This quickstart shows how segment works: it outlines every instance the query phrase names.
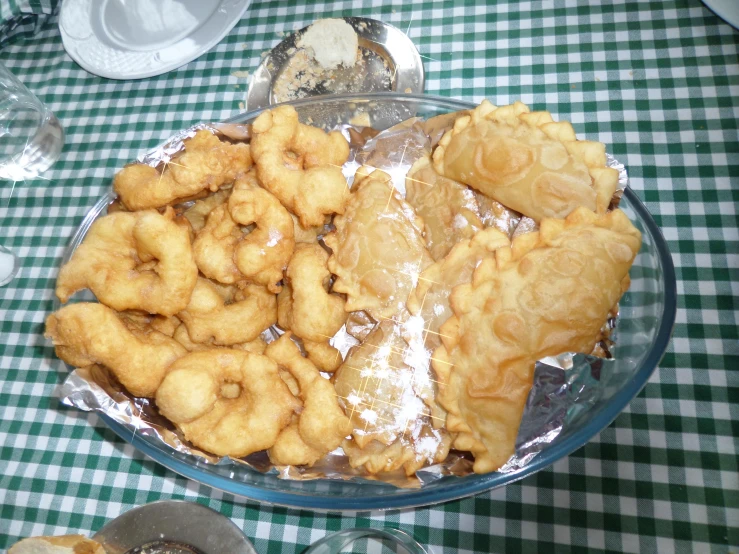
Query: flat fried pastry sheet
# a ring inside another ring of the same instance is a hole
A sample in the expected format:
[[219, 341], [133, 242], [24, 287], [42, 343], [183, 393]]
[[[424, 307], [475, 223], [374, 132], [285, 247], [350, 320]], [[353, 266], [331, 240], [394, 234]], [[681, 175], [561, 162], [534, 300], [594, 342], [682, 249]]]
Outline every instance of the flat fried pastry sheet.
[[[241, 459], [220, 458], [194, 448], [157, 410], [150, 400], [132, 397], [103, 366], [74, 370], [56, 392], [62, 403], [82, 410], [103, 413], [130, 432], [163, 449], [171, 449], [180, 459], [187, 454], [193, 464], [214, 464], [220, 467], [240, 465], [262, 473], [270, 472], [284, 479], [299, 480], [325, 479], [382, 482], [402, 488], [418, 488], [446, 476], [463, 477], [472, 474], [472, 457], [467, 453], [452, 451], [444, 462], [418, 470], [415, 476], [407, 477], [402, 470], [373, 476], [351, 467], [340, 447], [310, 468], [275, 468], [263, 451]], [[566, 430], [566, 423], [597, 402], [606, 388], [619, 387], [628, 376], [619, 374], [610, 360], [588, 355], [565, 354], [537, 362], [532, 390], [529, 396], [519, 430], [514, 456], [498, 472], [518, 472]], [[420, 158], [430, 154], [441, 133], [453, 124], [453, 117], [446, 115], [424, 121], [419, 118], [411, 118], [377, 134], [370, 129], [342, 125], [338, 127], [350, 142], [351, 154], [343, 169], [350, 182], [355, 171], [362, 164], [387, 171], [400, 194], [405, 196], [405, 177], [412, 165]], [[201, 129], [207, 129], [233, 140], [250, 139], [250, 126], [238, 124], [200, 124], [179, 133], [164, 144], [139, 157], [138, 161], [155, 167], [170, 160], [183, 149], [183, 142]], [[485, 225], [510, 230], [512, 236], [535, 230], [536, 222], [503, 208], [486, 213]], [[344, 356], [359, 343], [342, 327], [331, 342]], [[625, 167], [608, 154], [608, 165], [619, 170], [619, 189], [613, 198], [616, 205], [628, 181]], [[276, 339], [282, 331], [273, 326], [261, 335], [268, 343]], [[616, 320], [610, 320], [607, 325], [612, 328]], [[610, 340], [619, 340], [614, 332]]]

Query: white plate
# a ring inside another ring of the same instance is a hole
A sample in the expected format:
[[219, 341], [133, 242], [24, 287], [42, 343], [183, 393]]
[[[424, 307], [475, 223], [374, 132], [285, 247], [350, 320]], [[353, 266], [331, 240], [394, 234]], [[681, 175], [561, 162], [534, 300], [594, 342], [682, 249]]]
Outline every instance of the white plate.
[[162, 74], [177, 68], [195, 59], [218, 43], [238, 23], [251, 0], [63, 0], [59, 27], [65, 49], [78, 64], [91, 73], [111, 79], [139, 79]]
[[703, 0], [704, 4], [719, 17], [735, 28], [739, 29], [739, 0]]

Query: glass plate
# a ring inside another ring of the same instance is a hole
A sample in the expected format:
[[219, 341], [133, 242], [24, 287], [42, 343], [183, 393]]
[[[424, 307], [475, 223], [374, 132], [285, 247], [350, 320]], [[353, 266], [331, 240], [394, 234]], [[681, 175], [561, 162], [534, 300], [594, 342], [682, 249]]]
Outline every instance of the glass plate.
[[[665, 352], [672, 332], [676, 313], [676, 282], [673, 263], [664, 238], [650, 214], [632, 190], [626, 188], [620, 206], [642, 233], [643, 244], [630, 273], [632, 281], [630, 289], [621, 300], [616, 345], [612, 350], [615, 359], [607, 363], [607, 372], [592, 376], [598, 383], [597, 392], [586, 405], [577, 405], [566, 414], [562, 432], [523, 468], [512, 472], [442, 478], [417, 489], [401, 489], [387, 484], [368, 482], [355, 483], [331, 480], [299, 481], [279, 479], [276, 475], [262, 474], [242, 465], [223, 466], [208, 464], [193, 456], [180, 453], [149, 437], [132, 433], [104, 414], [100, 416], [114, 432], [160, 464], [188, 478], [235, 495], [270, 504], [319, 510], [378, 510], [422, 506], [466, 497], [516, 481], [545, 468], [579, 448], [610, 424], [644, 386]], [[425, 118], [475, 107], [472, 103], [438, 97], [388, 93], [311, 98], [292, 102], [304, 122], [327, 127], [349, 122], [359, 110], [369, 112], [373, 128], [384, 129], [415, 115]], [[87, 215], [76, 232], [64, 258], [65, 262], [84, 236], [94, 220], [105, 213], [105, 209], [114, 196], [112, 192], [105, 195]], [[232, 117], [228, 123], [247, 123], [253, 121], [262, 109]]]

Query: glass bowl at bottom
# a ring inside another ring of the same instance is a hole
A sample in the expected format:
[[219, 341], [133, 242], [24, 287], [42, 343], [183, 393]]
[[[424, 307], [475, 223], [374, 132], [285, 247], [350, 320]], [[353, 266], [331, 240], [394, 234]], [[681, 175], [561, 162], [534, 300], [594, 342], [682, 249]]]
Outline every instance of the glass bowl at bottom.
[[[332, 480], [297, 481], [280, 479], [277, 475], [260, 473], [240, 464], [219, 465], [209, 464], [194, 456], [180, 453], [150, 437], [132, 433], [106, 415], [100, 415], [108, 426], [122, 438], [159, 463], [188, 478], [232, 494], [268, 504], [327, 511], [350, 510], [378, 510], [421, 506], [462, 498], [511, 483], [545, 468], [579, 448], [610, 424], [644, 386], [665, 352], [674, 325], [676, 309], [676, 281], [671, 257], [662, 234], [651, 216], [633, 191], [626, 189], [620, 206], [643, 234], [643, 243], [631, 271], [631, 287], [621, 300], [616, 344], [612, 351], [614, 359], [603, 362], [587, 382], [576, 383], [581, 387], [592, 387], [594, 392], [586, 402], [573, 405], [565, 414], [562, 429], [558, 436], [522, 468], [506, 473], [443, 477], [416, 489], [404, 489], [372, 481], [355, 482]], [[474, 104], [445, 98], [387, 93], [320, 97], [292, 102], [302, 121], [328, 127], [349, 122], [359, 110], [368, 111], [373, 128], [381, 130], [413, 116], [427, 118], [451, 112], [473, 108]], [[72, 241], [66, 259], [79, 243], [94, 219], [104, 213], [112, 195], [105, 195], [85, 218]], [[227, 121], [233, 123], [250, 123], [262, 110], [239, 115]]]

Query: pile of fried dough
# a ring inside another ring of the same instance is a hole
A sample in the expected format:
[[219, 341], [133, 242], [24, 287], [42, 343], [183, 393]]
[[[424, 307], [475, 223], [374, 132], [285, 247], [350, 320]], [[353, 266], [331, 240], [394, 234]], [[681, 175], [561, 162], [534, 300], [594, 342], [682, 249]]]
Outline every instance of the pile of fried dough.
[[[629, 284], [629, 270], [641, 244], [641, 235], [621, 210], [609, 208], [618, 184], [618, 171], [607, 166], [604, 144], [577, 140], [571, 124], [554, 121], [548, 112], [533, 112], [521, 102], [497, 108], [485, 100], [477, 109], [458, 113], [429, 156], [418, 159], [407, 174], [404, 196], [381, 169], [361, 166], [349, 187], [341, 169], [349, 155], [349, 143], [339, 131], [327, 132], [301, 123], [294, 108], [280, 105], [255, 119], [249, 142], [229, 141], [203, 129], [186, 142], [183, 153], [157, 168], [142, 164], [129, 165], [115, 176], [116, 208], [94, 222], [84, 240], [58, 274], [56, 293], [63, 303], [81, 289], [90, 289], [100, 303], [69, 303], [48, 317], [45, 328], [60, 358], [75, 367], [105, 366], [133, 396], [150, 398], [190, 443], [215, 455], [239, 458], [265, 449], [274, 466], [310, 466], [341, 447], [351, 465], [372, 474], [402, 470], [408, 475], [446, 459], [451, 449], [471, 452], [477, 474], [498, 470], [511, 457], [537, 360], [567, 352], [592, 353], [603, 337], [603, 327]], [[520, 234], [496, 216], [504, 212], [533, 221], [535, 230]], [[339, 334], [354, 345], [344, 356], [335, 346]], [[280, 338], [266, 344], [264, 330], [279, 329]]]

